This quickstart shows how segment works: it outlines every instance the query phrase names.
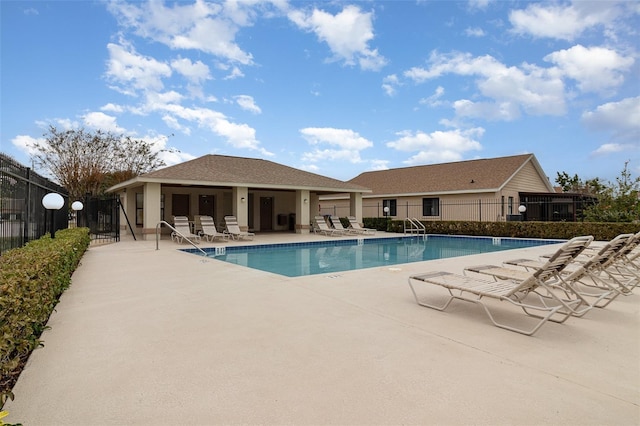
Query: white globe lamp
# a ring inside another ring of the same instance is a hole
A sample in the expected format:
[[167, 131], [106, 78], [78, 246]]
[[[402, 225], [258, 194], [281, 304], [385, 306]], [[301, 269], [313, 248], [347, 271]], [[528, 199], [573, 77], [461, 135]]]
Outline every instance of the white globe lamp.
[[42, 198], [42, 203], [45, 208], [50, 211], [50, 235], [52, 239], [55, 238], [54, 213], [54, 210], [60, 210], [64, 205], [64, 198], [60, 194], [56, 193], [48, 193]]

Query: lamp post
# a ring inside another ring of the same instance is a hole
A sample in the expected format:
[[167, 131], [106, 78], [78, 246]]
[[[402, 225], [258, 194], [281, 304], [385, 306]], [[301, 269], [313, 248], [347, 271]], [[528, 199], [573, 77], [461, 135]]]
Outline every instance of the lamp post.
[[386, 205], [383, 209], [384, 215], [386, 218], [389, 214], [390, 208], [387, 206]]
[[518, 208], [519, 213], [521, 217], [523, 216], [527, 209], [525, 205], [520, 205]]
[[42, 198], [42, 203], [45, 208], [50, 211], [50, 234], [52, 239], [55, 238], [54, 214], [54, 210], [58, 210], [62, 208], [64, 204], [64, 198], [60, 194], [54, 193], [48, 193]]
[[73, 202], [71, 207], [73, 211], [74, 210], [76, 218], [76, 223], [75, 225], [77, 228], [78, 224], [78, 218], [79, 210], [80, 212], [83, 208], [83, 203], [80, 201], [76, 201], [74, 202]]

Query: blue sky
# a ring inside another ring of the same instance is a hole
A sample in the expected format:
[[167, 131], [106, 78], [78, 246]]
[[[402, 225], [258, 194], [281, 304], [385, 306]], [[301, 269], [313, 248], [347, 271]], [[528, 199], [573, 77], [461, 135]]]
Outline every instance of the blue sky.
[[533, 2], [480, 0], [466, 1], [259, 1], [197, 2], [9, 1], [1, 1], [1, 106], [0, 149], [26, 165], [30, 165], [30, 146], [43, 135], [47, 127], [100, 129], [151, 141], [169, 165], [210, 153], [266, 159], [346, 181], [365, 171], [482, 158], [534, 153], [553, 184], [557, 171], [614, 181], [628, 159], [633, 175], [640, 176], [640, 2], [630, 1]]

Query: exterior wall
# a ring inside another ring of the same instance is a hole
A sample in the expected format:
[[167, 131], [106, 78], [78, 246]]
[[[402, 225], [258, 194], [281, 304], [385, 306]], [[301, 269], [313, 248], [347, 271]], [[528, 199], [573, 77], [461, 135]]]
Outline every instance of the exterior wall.
[[[462, 220], [485, 221], [505, 221], [508, 214], [518, 214], [518, 192], [503, 192], [507, 195], [502, 198], [501, 193], [486, 192], [484, 193], [441, 195], [432, 195], [401, 197], [390, 196], [365, 198], [362, 201], [362, 217], [384, 217], [383, 200], [396, 200], [396, 213], [388, 215], [393, 219], [416, 218], [420, 220]], [[350, 215], [349, 199], [325, 199], [320, 201], [322, 215], [335, 215], [341, 217]], [[423, 198], [438, 198], [438, 215], [423, 215]], [[509, 213], [509, 196], [513, 197], [511, 207], [513, 212]]]
[[[546, 177], [541, 176], [532, 163], [528, 162], [500, 191], [475, 193], [434, 195], [428, 194], [416, 196], [401, 196], [365, 197], [362, 201], [362, 217], [384, 217], [383, 200], [396, 200], [396, 215], [390, 215], [393, 219], [416, 218], [420, 220], [462, 220], [485, 221], [502, 221], [518, 218], [519, 196], [520, 192], [547, 192]], [[349, 200], [346, 196], [321, 199], [321, 214], [326, 215], [330, 214], [342, 217], [350, 215]], [[423, 198], [437, 198], [439, 202], [439, 210], [437, 215], [423, 215]]]
[[515, 193], [516, 198], [519, 192], [540, 192], [544, 193], [550, 190], [546, 184], [548, 178], [540, 176], [536, 169], [531, 162], [527, 162], [523, 168], [507, 183], [503, 189], [503, 192]]

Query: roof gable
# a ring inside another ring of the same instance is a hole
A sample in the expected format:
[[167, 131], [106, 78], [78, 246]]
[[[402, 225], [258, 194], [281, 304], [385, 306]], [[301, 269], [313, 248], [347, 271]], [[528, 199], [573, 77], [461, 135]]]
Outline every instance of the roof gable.
[[542, 179], [546, 180], [533, 154], [520, 155], [487, 159], [481, 159], [447, 163], [417, 166], [362, 173], [348, 182], [373, 189], [371, 195], [442, 193], [467, 192], [496, 191], [503, 187], [529, 161], [533, 162]]

